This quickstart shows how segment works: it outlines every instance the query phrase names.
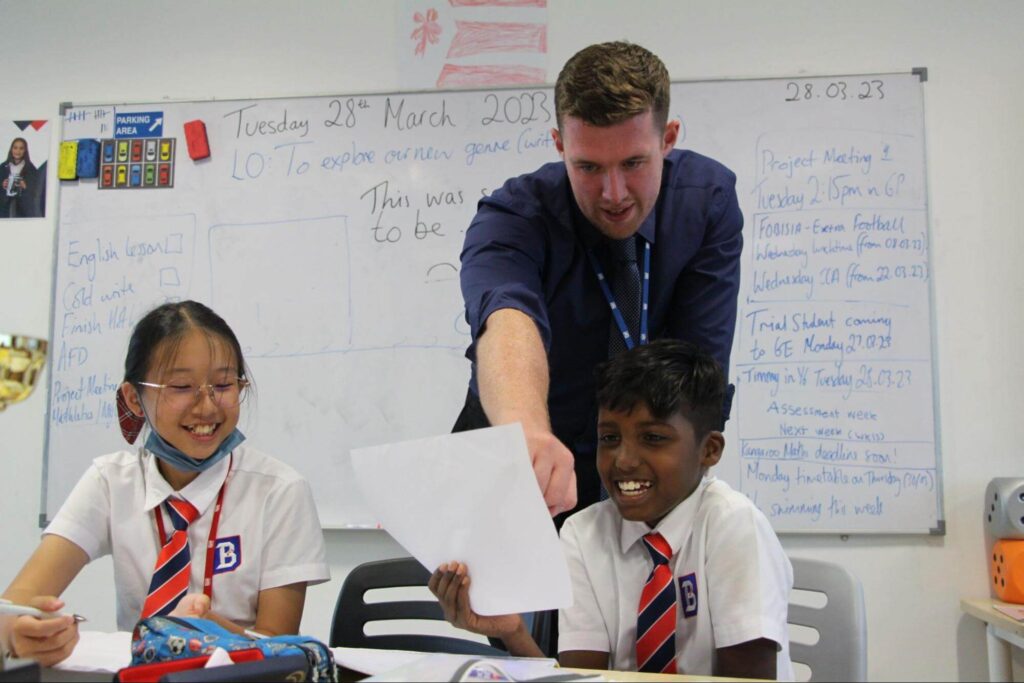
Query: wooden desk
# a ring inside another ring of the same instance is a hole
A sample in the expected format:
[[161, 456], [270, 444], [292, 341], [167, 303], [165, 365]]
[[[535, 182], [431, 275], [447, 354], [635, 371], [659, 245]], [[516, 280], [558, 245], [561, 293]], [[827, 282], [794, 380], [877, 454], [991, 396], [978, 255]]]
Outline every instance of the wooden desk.
[[1018, 621], [994, 609], [993, 605], [1001, 603], [992, 599], [961, 599], [961, 607], [964, 612], [986, 623], [986, 634], [989, 674], [989, 681], [1012, 681], [1012, 647], [1024, 649], [1024, 622]]

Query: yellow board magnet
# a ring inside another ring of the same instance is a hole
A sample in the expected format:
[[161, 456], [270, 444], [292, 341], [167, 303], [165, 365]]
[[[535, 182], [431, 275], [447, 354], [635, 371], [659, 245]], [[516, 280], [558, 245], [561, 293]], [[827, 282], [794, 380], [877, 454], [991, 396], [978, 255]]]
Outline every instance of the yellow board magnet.
[[58, 171], [58, 178], [62, 180], [73, 180], [77, 178], [77, 167], [78, 145], [78, 141], [65, 141], [61, 143], [60, 149]]

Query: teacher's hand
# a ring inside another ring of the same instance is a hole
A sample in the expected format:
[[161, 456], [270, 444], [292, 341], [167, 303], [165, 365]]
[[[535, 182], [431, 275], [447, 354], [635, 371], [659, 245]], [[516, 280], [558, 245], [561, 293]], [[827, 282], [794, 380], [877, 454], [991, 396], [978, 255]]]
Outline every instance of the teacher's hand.
[[533, 469], [546, 504], [552, 516], [573, 509], [577, 502], [577, 485], [574, 467], [574, 455], [551, 431], [526, 429], [525, 433]]

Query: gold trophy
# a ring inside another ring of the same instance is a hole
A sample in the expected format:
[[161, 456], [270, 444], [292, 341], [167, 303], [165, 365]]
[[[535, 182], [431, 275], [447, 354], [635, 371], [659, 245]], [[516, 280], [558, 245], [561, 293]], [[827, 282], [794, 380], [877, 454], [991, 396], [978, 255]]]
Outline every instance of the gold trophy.
[[[45, 359], [47, 348], [47, 341], [33, 337], [4, 334], [0, 334], [0, 413], [9, 405], [23, 400], [31, 394], [39, 378]], [[25, 659], [9, 659], [5, 652], [5, 644], [8, 635], [6, 631], [10, 626], [10, 618], [0, 616], [0, 672], [4, 672], [12, 680], [39, 680], [39, 667], [36, 661]]]
[[25, 336], [0, 334], [0, 412], [4, 411], [8, 405], [24, 400], [31, 394], [41, 374], [45, 359], [48, 344], [46, 340]]

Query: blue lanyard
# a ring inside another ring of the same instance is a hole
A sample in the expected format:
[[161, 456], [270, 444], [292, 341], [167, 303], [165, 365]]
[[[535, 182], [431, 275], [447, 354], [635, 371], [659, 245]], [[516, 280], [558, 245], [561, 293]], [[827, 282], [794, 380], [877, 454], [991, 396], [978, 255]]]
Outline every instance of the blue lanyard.
[[[592, 249], [588, 249], [587, 253], [591, 264], [597, 276], [600, 286], [609, 305], [614, 319], [623, 337], [626, 348], [631, 349], [636, 346], [610, 288], [605, 275]], [[644, 240], [644, 258], [643, 263], [640, 323], [640, 345], [648, 343], [648, 313], [650, 270], [651, 246], [648, 241]]]

